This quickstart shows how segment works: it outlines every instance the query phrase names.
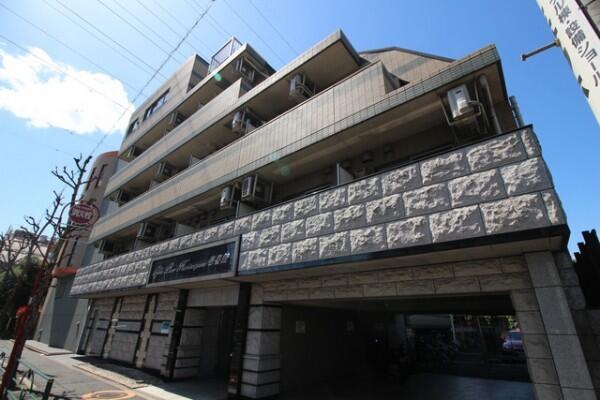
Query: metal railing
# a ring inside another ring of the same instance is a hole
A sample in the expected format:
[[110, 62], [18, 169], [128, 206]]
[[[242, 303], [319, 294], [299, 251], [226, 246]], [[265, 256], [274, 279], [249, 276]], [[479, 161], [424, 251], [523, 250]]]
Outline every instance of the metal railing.
[[214, 54], [211, 60], [208, 71], [209, 73], [212, 71], [224, 62], [234, 53], [242, 46], [242, 43], [233, 36], [223, 47]]
[[[21, 360], [20, 360], [18, 365], [22, 366], [20, 376], [17, 382], [17, 389], [7, 391], [5, 398], [2, 400], [48, 400], [50, 397], [52, 387], [54, 382], [54, 378], [44, 373], [40, 370], [29, 364]], [[4, 374], [4, 363], [6, 359], [6, 352], [0, 352], [0, 372]], [[35, 386], [41, 379], [45, 384]]]

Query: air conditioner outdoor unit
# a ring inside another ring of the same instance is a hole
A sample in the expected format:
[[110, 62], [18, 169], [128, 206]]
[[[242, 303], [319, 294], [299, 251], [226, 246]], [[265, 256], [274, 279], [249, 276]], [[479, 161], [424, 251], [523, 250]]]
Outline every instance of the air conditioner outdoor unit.
[[290, 81], [289, 88], [289, 97], [293, 100], [297, 102], [301, 102], [307, 99], [315, 94], [315, 85], [310, 82], [304, 73], [300, 73], [293, 75]]
[[451, 111], [453, 119], [458, 119], [463, 118], [476, 112], [473, 106], [473, 102], [470, 96], [467, 86], [463, 84], [451, 89], [447, 93], [447, 98]]
[[243, 135], [250, 132], [260, 126], [261, 122], [259, 118], [255, 115], [248, 108], [244, 108], [246, 109], [239, 110], [233, 115], [232, 121], [231, 128], [233, 132], [238, 134]]
[[153, 187], [160, 185], [158, 184], [162, 183], [156, 180], [151, 180], [149, 185], [149, 189], [155, 188]]
[[151, 241], [155, 239], [158, 231], [158, 226], [150, 223], [145, 222], [141, 224], [140, 225], [136, 238], [139, 239], [147, 241]]
[[168, 124], [173, 128], [177, 126], [187, 119], [188, 118], [184, 115], [180, 113], [175, 111], [176, 112], [173, 112], [169, 115]]
[[233, 68], [233, 73], [241, 76], [249, 83], [253, 83], [255, 78], [256, 71], [254, 67], [244, 58], [240, 58], [234, 63]]
[[257, 175], [252, 175], [243, 179], [242, 183], [241, 198], [242, 201], [255, 204], [257, 203], [264, 204], [269, 204], [271, 201], [273, 188], [273, 184], [261, 178]]
[[230, 185], [223, 188], [221, 192], [220, 200], [219, 205], [220, 209], [231, 209], [235, 207], [236, 201], [236, 194], [237, 190], [234, 185]]
[[159, 181], [167, 179], [177, 173], [177, 169], [172, 165], [166, 162], [162, 162], [158, 164], [157, 172], [156, 173], [156, 177]]
[[188, 166], [191, 166], [197, 163], [201, 160], [201, 157], [196, 156], [194, 155], [190, 155], [189, 159]]
[[99, 243], [99, 252], [105, 254], [105, 255], [114, 253], [114, 242], [109, 240], [101, 240]]

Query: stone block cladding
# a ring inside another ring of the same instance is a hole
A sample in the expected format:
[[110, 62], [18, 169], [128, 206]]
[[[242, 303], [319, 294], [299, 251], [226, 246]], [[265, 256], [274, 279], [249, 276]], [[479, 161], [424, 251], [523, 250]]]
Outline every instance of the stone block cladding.
[[239, 273], [258, 273], [263, 268], [385, 250], [439, 243], [565, 224], [565, 217], [533, 132], [527, 128], [493, 138], [306, 197], [270, 208], [245, 217], [94, 264], [79, 270], [71, 294], [80, 295], [144, 286], [153, 257], [183, 249], [241, 236]]

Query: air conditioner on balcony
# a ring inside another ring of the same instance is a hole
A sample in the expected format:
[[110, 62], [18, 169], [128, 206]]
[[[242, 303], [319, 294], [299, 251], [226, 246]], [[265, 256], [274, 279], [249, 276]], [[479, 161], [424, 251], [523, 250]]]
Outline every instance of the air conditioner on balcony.
[[126, 151], [125, 156], [125, 158], [129, 160], [131, 160], [135, 158], [140, 155], [143, 151], [142, 149], [134, 145], [133, 145]]
[[156, 186], [157, 186], [162, 182], [160, 182], [156, 180], [151, 180], [149, 184], [149, 190], [155, 187]]
[[172, 165], [166, 162], [162, 162], [158, 164], [158, 167], [156, 173], [156, 179], [159, 181], [165, 180], [174, 175], [178, 172], [176, 168]]
[[256, 69], [252, 65], [246, 58], [240, 58], [234, 63], [233, 68], [233, 72], [235, 75], [239, 75], [243, 77], [248, 83], [253, 83], [255, 78], [256, 73]]
[[140, 224], [136, 238], [145, 241], [152, 241], [155, 239], [158, 232], [158, 227], [157, 225], [146, 222]]
[[454, 120], [463, 118], [474, 113], [475, 109], [467, 87], [465, 84], [463, 84], [451, 89], [447, 93], [447, 98], [451, 111], [452, 117]]
[[188, 166], [191, 166], [199, 162], [202, 158], [198, 156], [192, 155], [190, 155], [189, 159]]
[[120, 190], [117, 190], [114, 196], [114, 199], [116, 203], [120, 206], [130, 201], [132, 197], [131, 193], [122, 189], [118, 189]]
[[237, 198], [237, 194], [238, 190], [234, 185], [230, 185], [223, 188], [221, 192], [220, 200], [219, 205], [220, 209], [231, 209], [235, 207]]
[[241, 200], [244, 202], [255, 204], [270, 204], [273, 190], [273, 184], [261, 178], [257, 175], [252, 175], [242, 179]]
[[170, 114], [169, 117], [168, 121], [168, 125], [173, 128], [177, 126], [187, 119], [188, 118], [184, 115], [180, 113], [175, 111]]
[[316, 88], [314, 84], [310, 82], [304, 73], [299, 73], [292, 76], [290, 81], [289, 88], [289, 98], [299, 103], [307, 99], [315, 94]]
[[105, 255], [109, 255], [113, 254], [115, 249], [114, 242], [109, 240], [104, 239], [106, 240], [100, 240], [98, 246], [99, 252], [104, 254]]
[[253, 130], [260, 125], [260, 121], [250, 110], [246, 108], [247, 109], [238, 110], [234, 115], [232, 119], [231, 128], [233, 132], [238, 134], [243, 135]]

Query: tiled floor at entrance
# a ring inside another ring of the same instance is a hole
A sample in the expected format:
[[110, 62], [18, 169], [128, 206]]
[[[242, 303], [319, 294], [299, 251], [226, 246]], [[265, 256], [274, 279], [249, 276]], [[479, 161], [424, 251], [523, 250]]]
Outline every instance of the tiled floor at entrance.
[[371, 382], [342, 381], [320, 385], [308, 386], [301, 392], [287, 394], [280, 396], [280, 400], [354, 400], [388, 400], [401, 398], [405, 400], [478, 400], [482, 399], [491, 400], [534, 400], [533, 388], [530, 383], [455, 376], [435, 374], [419, 374], [409, 376], [404, 382], [396, 384], [375, 381]]

